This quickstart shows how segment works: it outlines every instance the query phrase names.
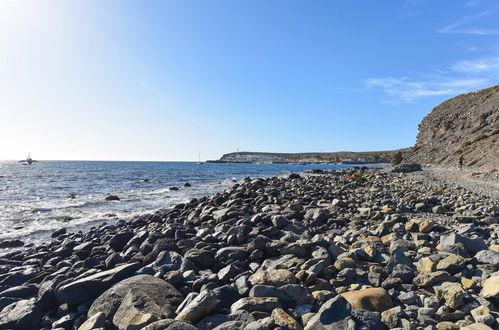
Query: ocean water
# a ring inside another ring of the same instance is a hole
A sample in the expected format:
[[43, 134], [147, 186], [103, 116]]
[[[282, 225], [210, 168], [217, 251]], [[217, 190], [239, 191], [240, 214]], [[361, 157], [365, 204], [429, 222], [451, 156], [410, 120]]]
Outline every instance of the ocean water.
[[[335, 165], [257, 164], [225, 164], [205, 163], [201, 165], [191, 162], [105, 162], [83, 161], [44, 161], [30, 166], [19, 165], [15, 162], [0, 162], [0, 240], [13, 239], [20, 239], [27, 243], [40, 243], [50, 238], [50, 234], [55, 230], [64, 227], [71, 231], [84, 230], [104, 222], [111, 223], [120, 219], [129, 219], [133, 216], [169, 207], [196, 197], [208, 195], [222, 191], [245, 177], [265, 177], [303, 171], [314, 168], [335, 169], [351, 167], [353, 165]], [[121, 201], [105, 201], [105, 197], [111, 194], [117, 195]], [[177, 191], [170, 190], [172, 186], [180, 187]], [[184, 187], [184, 183], [190, 183], [192, 187]]]

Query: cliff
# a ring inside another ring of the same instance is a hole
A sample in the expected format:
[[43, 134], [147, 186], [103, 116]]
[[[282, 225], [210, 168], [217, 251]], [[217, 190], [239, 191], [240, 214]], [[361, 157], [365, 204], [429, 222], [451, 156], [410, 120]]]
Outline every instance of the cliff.
[[485, 89], [460, 95], [446, 101], [436, 107], [420, 122], [416, 145], [404, 160], [405, 163], [415, 162], [426, 166], [455, 167], [460, 156], [464, 156], [464, 167], [485, 170], [499, 169], [499, 85]]

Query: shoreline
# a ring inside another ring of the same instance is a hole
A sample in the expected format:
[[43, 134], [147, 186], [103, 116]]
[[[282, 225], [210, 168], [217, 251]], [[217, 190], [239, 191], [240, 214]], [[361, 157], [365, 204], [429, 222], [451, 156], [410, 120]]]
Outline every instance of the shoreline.
[[[494, 190], [485, 201], [481, 190], [453, 184], [450, 176], [445, 180], [429, 171], [395, 174], [389, 168], [377, 169], [359, 167], [316, 175], [292, 174], [288, 176], [246, 179], [221, 192], [127, 221], [98, 226], [84, 233], [55, 232], [51, 243], [9, 253], [0, 259], [0, 327], [75, 328], [144, 326], [148, 329], [167, 329], [166, 324], [191, 329], [211, 329], [221, 325], [237, 329], [273, 328], [277, 326], [299, 329], [325, 328], [324, 317], [339, 307], [346, 311], [338, 324], [352, 324], [374, 328], [445, 326], [464, 327], [476, 322], [497, 326], [499, 296], [498, 287], [499, 247], [498, 226], [499, 206]], [[376, 303], [366, 305], [365, 298]]]

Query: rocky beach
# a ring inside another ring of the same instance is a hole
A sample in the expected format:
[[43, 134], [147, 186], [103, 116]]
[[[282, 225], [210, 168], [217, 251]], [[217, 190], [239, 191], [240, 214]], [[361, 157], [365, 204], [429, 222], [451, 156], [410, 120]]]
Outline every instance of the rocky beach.
[[336, 171], [318, 170], [284, 177], [248, 178], [221, 193], [192, 200], [165, 210], [93, 228], [87, 232], [69, 233], [63, 228], [53, 233], [51, 242], [22, 250], [11, 249], [0, 258], [0, 329], [9, 329], [366, 329], [497, 329], [499, 322], [499, 212], [498, 191], [493, 187], [442, 178], [442, 174], [432, 175], [432, 170], [419, 171], [417, 166], [403, 166], [385, 169], [358, 168]]

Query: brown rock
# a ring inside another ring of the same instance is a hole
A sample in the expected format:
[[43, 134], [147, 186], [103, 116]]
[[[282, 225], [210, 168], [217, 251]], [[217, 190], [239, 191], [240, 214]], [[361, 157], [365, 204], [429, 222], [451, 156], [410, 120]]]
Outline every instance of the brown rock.
[[386, 290], [382, 288], [370, 288], [362, 290], [350, 291], [341, 294], [352, 306], [353, 309], [364, 309], [369, 311], [382, 312], [386, 310], [391, 308], [393, 305], [391, 298]]

